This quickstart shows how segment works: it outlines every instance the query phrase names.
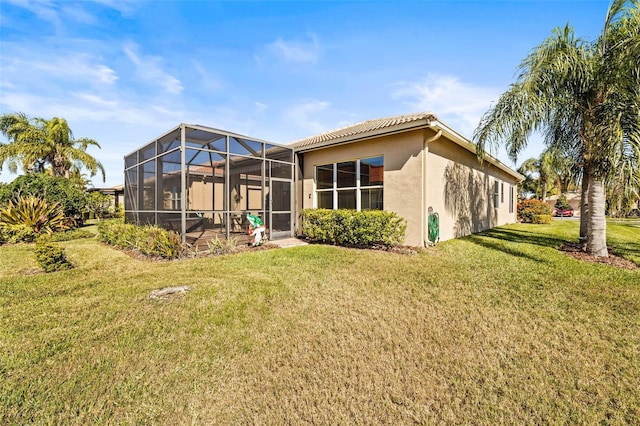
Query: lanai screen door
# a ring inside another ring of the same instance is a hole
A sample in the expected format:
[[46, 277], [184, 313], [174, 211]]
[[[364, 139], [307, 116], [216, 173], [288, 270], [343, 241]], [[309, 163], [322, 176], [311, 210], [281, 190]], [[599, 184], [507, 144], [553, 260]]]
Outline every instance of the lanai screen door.
[[292, 196], [291, 190], [292, 186], [291, 180], [284, 180], [272, 178], [270, 184], [271, 204], [269, 225], [271, 238], [274, 239], [291, 236]]

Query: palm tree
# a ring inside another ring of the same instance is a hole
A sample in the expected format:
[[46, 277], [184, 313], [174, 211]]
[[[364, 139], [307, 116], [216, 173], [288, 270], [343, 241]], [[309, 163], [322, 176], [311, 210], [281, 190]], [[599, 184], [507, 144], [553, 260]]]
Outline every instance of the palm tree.
[[548, 148], [537, 158], [530, 158], [524, 161], [518, 169], [519, 173], [525, 176], [525, 181], [521, 185], [525, 191], [535, 193], [538, 198], [545, 202], [549, 191], [555, 188], [559, 194], [565, 193], [576, 177], [571, 167], [571, 159], [561, 152], [552, 148]]
[[65, 119], [55, 117], [50, 120], [39, 118], [30, 118], [22, 113], [0, 115], [0, 130], [8, 139], [8, 143], [0, 145], [0, 171], [6, 162], [11, 173], [17, 172], [19, 166], [27, 172], [44, 172], [47, 164], [51, 167], [50, 172], [55, 176], [69, 177], [70, 170], [75, 169], [86, 168], [93, 178], [99, 171], [105, 181], [105, 172], [102, 164], [86, 151], [89, 146], [101, 147], [95, 140], [86, 138], [75, 139]]
[[607, 256], [604, 184], [616, 174], [615, 165], [632, 152], [640, 152], [640, 66], [637, 59], [640, 55], [640, 16], [638, 0], [615, 0], [609, 9], [601, 35], [596, 42], [591, 43], [576, 37], [572, 27], [556, 28], [551, 36], [529, 54], [520, 65], [518, 79], [483, 116], [474, 134], [479, 158], [483, 157], [487, 145], [495, 146], [504, 143], [511, 158], [516, 161], [518, 154], [526, 147], [528, 136], [534, 131], [542, 131], [546, 145], [565, 153], [582, 172], [583, 192], [588, 193], [585, 218], [586, 222], [587, 250], [592, 255]]

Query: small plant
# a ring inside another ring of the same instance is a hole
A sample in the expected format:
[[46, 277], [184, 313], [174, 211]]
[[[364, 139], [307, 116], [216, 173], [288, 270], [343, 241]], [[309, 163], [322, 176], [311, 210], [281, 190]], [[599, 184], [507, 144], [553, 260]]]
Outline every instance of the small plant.
[[37, 262], [47, 273], [64, 270], [71, 269], [73, 266], [68, 260], [64, 251], [61, 247], [55, 245], [48, 242], [43, 242], [41, 241], [36, 244], [35, 253]]
[[207, 244], [209, 253], [216, 255], [220, 255], [232, 253], [237, 250], [238, 237], [231, 237], [228, 239], [221, 239], [216, 236], [215, 238], [207, 241]]
[[120, 206], [110, 208], [110, 213], [113, 218], [117, 218], [120, 219], [124, 218], [124, 208], [122, 205], [118, 205]]
[[541, 200], [532, 199], [528, 200], [524, 200], [517, 205], [517, 214], [518, 218], [521, 222], [528, 223], [532, 223], [534, 215], [547, 215], [551, 216], [553, 209], [546, 203]]

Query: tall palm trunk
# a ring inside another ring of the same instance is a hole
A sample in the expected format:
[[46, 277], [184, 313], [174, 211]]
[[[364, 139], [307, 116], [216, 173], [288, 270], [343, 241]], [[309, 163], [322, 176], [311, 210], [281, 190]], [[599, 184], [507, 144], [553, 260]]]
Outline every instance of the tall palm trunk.
[[604, 257], [608, 256], [608, 252], [606, 244], [606, 227], [605, 204], [605, 194], [604, 185], [602, 180], [590, 177], [588, 196], [588, 233], [589, 237], [587, 243], [587, 252], [593, 256]]
[[581, 194], [580, 217], [580, 229], [579, 240], [583, 245], [583, 249], [586, 248], [586, 244], [588, 236], [588, 225], [589, 203], [588, 197], [589, 189], [589, 175], [588, 170], [585, 166], [583, 169], [583, 175], [581, 185]]

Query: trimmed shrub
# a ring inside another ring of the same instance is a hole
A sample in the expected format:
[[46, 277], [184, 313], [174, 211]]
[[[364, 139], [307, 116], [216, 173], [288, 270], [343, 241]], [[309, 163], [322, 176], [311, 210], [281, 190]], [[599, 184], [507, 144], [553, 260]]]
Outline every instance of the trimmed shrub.
[[525, 200], [517, 204], [517, 214], [518, 218], [521, 222], [528, 223], [532, 223], [533, 219], [533, 215], [551, 215], [553, 210], [548, 204], [540, 200], [532, 199], [528, 200]]
[[122, 249], [135, 250], [147, 256], [157, 256], [169, 259], [178, 258], [186, 252], [186, 247], [183, 243], [179, 235], [173, 231], [169, 231], [152, 225], [140, 226], [125, 223], [121, 220], [106, 220], [98, 223], [98, 237], [101, 241]]
[[301, 212], [301, 225], [302, 235], [312, 241], [347, 246], [373, 246], [380, 245], [389, 247], [402, 244], [405, 238], [406, 226], [406, 220], [392, 212], [377, 210], [362, 211], [348, 210], [306, 209]]
[[35, 253], [37, 262], [47, 273], [63, 270], [71, 269], [73, 266], [68, 260], [64, 251], [64, 249], [48, 242], [39, 242], [36, 243]]
[[530, 223], [537, 224], [547, 224], [551, 223], [551, 215], [544, 215], [536, 214], [532, 216], [532, 222]]

